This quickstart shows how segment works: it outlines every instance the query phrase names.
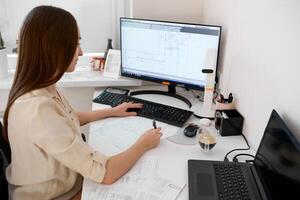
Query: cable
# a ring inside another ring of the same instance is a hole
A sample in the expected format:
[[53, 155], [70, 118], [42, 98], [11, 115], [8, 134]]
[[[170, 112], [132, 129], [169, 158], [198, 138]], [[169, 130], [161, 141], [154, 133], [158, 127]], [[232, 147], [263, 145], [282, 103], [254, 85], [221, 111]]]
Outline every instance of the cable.
[[204, 99], [200, 97], [204, 97], [203, 96], [199, 94], [200, 95], [196, 94], [197, 93], [193, 90], [190, 90], [194, 96], [196, 98], [201, 102], [205, 101], [203, 100]]
[[[248, 156], [254, 158], [256, 157], [250, 154], [245, 153], [241, 153], [236, 155], [235, 155], [232, 160], [235, 162], [239, 162], [238, 161], [237, 157], [242, 156]], [[248, 159], [246, 162], [249, 161]]]
[[189, 91], [193, 94], [194, 98], [198, 99], [201, 103], [202, 102], [205, 101], [203, 99], [203, 95], [199, 94], [195, 94], [197, 93], [193, 90], [183, 86], [176, 86], [179, 87], [183, 88], [187, 91]]
[[246, 138], [243, 134], [241, 134], [243, 137], [247, 145], [247, 148], [240, 148], [234, 149], [230, 151], [225, 155], [224, 160], [225, 161], [229, 161], [229, 159], [227, 157], [229, 154], [235, 151], [242, 150], [249, 150], [250, 148], [249, 144]]
[[[200, 92], [200, 94], [196, 94], [196, 92], [192, 89], [190, 89], [184, 86], [176, 86], [179, 87], [183, 88], [187, 91], [190, 91], [193, 95], [196, 99], [197, 98], [200, 102], [204, 102], [204, 91], [202, 96]], [[216, 99], [218, 98], [219, 94], [218, 90], [219, 92], [219, 90], [215, 88], [213, 94], [213, 98], [212, 100], [215, 105], [216, 103]]]

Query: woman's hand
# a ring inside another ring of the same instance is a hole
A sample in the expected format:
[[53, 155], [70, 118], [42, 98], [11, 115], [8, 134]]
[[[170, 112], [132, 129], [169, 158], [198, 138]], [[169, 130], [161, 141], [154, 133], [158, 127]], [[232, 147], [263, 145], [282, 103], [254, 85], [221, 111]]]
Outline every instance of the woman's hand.
[[106, 170], [105, 175], [101, 183], [106, 184], [111, 184], [118, 180], [121, 176], [125, 174], [134, 164], [146, 151], [151, 149], [158, 145], [160, 141], [161, 134], [160, 129], [161, 131], [161, 127], [156, 129], [151, 129], [145, 132], [131, 147], [124, 151], [118, 154], [111, 156], [108, 160], [106, 164]]
[[113, 108], [112, 109], [112, 116], [119, 117], [132, 116], [136, 116], [137, 114], [136, 112], [132, 111], [128, 111], [128, 109], [139, 109], [143, 108], [143, 104], [135, 103], [128, 102], [130, 103], [125, 102]]
[[151, 129], [147, 131], [137, 140], [136, 144], [139, 145], [144, 148], [145, 151], [147, 151], [155, 147], [160, 143], [160, 139], [162, 135], [161, 130], [161, 128], [157, 128], [155, 129]]

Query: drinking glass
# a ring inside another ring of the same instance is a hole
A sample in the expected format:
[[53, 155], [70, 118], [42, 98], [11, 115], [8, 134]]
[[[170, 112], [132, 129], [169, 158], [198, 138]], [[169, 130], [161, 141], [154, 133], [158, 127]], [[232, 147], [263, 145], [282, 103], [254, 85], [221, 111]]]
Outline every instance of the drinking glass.
[[204, 151], [204, 152], [208, 152], [212, 150], [215, 146], [217, 142], [218, 136], [217, 132], [216, 130], [212, 130], [212, 128], [209, 128], [205, 127], [200, 129], [199, 130], [197, 136], [197, 140], [200, 146]]

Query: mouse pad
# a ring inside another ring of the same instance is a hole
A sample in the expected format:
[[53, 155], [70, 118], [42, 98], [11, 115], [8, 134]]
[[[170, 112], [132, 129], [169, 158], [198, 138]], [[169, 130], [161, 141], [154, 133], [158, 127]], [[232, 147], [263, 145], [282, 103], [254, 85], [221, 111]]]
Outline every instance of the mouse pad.
[[196, 136], [192, 137], [188, 137], [184, 135], [183, 130], [184, 132], [185, 127], [181, 127], [183, 128], [178, 129], [178, 131], [173, 135], [167, 138], [167, 140], [168, 140], [175, 143], [185, 145], [195, 145], [196, 143]]

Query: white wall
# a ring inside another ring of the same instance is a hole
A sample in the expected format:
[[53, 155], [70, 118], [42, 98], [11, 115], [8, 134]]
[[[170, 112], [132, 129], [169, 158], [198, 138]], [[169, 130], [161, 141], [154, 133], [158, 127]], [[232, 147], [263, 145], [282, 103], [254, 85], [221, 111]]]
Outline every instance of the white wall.
[[224, 30], [222, 45], [221, 70], [222, 74], [221, 79], [221, 87], [223, 92], [227, 94], [231, 90], [237, 99], [237, 109], [245, 116], [244, 132], [251, 144], [257, 147], [261, 138], [268, 119], [272, 109], [275, 108], [284, 119], [295, 134], [300, 137], [300, 98], [299, 86], [300, 68], [300, 0], [204, 0], [203, 9], [203, 22], [208, 23], [219, 24], [223, 26]]
[[106, 47], [108, 38], [112, 38], [114, 43], [114, 47], [118, 47], [118, 30], [119, 32], [118, 20], [120, 16], [129, 16], [128, 12], [130, 1], [128, 0], [85, 0], [63, 0], [65, 1], [55, 0], [0, 0], [0, 29], [3, 34], [4, 39], [9, 50], [10, 51], [15, 45], [22, 22], [29, 11], [36, 6], [41, 5], [52, 5], [60, 7], [69, 11], [73, 14], [77, 21], [81, 32], [82, 40], [81, 42], [83, 50], [87, 52], [103, 52]]
[[172, 21], [176, 21], [200, 23], [202, 19], [202, 15], [201, 10], [203, 0], [150, 0], [152, 1], [146, 0], [132, 0], [133, 10], [133, 17], [139, 18], [152, 19]]

